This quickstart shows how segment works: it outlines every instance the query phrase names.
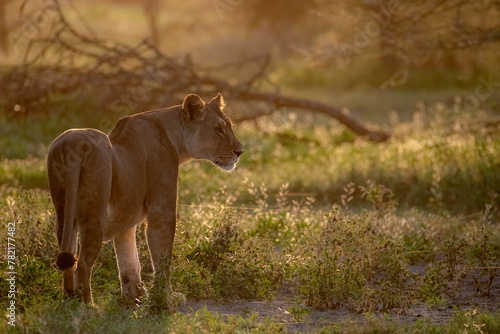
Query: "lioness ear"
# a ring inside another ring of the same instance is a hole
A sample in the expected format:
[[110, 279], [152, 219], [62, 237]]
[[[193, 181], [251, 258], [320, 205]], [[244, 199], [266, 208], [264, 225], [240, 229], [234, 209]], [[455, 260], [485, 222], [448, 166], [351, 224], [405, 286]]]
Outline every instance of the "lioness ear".
[[185, 97], [183, 103], [182, 108], [186, 117], [190, 120], [194, 120], [203, 121], [205, 117], [206, 111], [204, 108], [205, 107], [205, 103], [198, 95], [194, 94], [190, 94]]
[[224, 99], [220, 93], [218, 93], [218, 95], [212, 99], [209, 103], [215, 106], [221, 110], [225, 107], [226, 104]]

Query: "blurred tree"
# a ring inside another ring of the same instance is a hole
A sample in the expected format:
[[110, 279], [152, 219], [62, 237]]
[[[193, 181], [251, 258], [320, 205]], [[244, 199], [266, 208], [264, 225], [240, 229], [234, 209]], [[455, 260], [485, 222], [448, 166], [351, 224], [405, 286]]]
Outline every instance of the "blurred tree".
[[360, 5], [363, 9], [365, 11], [369, 12], [373, 20], [367, 23], [365, 27], [365, 35], [372, 38], [378, 35], [380, 55], [380, 61], [383, 66], [394, 70], [396, 62], [396, 57], [393, 51], [395, 42], [394, 37], [395, 30], [396, 32], [399, 26], [397, 17], [400, 4], [385, 0], [383, 1], [361, 1]]
[[316, 6], [317, 2], [315, 1], [287, 0], [277, 0], [273, 1], [261, 0], [248, 0], [242, 5], [251, 10], [245, 13], [247, 20], [251, 25], [264, 24], [271, 26], [277, 26], [285, 24], [293, 24], [299, 21], [308, 15], [308, 12]]
[[[152, 44], [159, 47], [161, 43], [161, 39], [159, 35], [159, 19], [162, 14], [160, 10], [162, 6], [162, 4], [166, 1], [162, 0], [104, 0], [107, 2], [117, 6], [141, 6], [147, 22], [149, 30], [149, 39]], [[102, 2], [102, 0], [92, 0], [98, 2]], [[58, 0], [62, 2], [64, 0]], [[52, 0], [45, 0], [50, 1]]]
[[234, 12], [239, 13], [238, 17], [243, 19], [250, 28], [255, 29], [262, 29], [273, 36], [275, 42], [284, 45], [295, 39], [299, 36], [304, 36], [304, 32], [308, 31], [310, 23], [311, 12], [317, 8], [318, 0], [307, 1], [297, 0], [275, 0], [271, 1], [265, 0], [243, 0], [239, 6], [242, 9]]
[[8, 37], [9, 30], [8, 29], [6, 19], [7, 9], [7, 5], [10, 0], [0, 0], [0, 48], [2, 53], [7, 54], [9, 50]]
[[151, 42], [156, 46], [159, 47], [160, 41], [158, 30], [158, 18], [160, 6], [159, 0], [143, 0], [143, 4], [145, 13], [149, 24]]
[[[312, 35], [303, 38], [301, 47], [304, 54], [312, 54], [314, 58], [324, 64], [331, 63], [344, 66], [359, 55], [375, 56], [383, 67], [392, 70], [399, 67], [412, 65], [423, 66], [426, 62], [434, 66], [438, 63], [454, 68], [473, 58], [471, 54], [478, 52], [478, 48], [500, 42], [500, 0], [354, 0], [350, 1], [334, 0], [315, 0], [311, 1], [287, 0], [268, 1], [264, 0], [248, 0], [244, 2], [245, 10], [243, 14], [246, 21], [251, 27], [261, 26], [281, 37], [284, 30], [297, 29]], [[307, 27], [312, 24], [321, 27], [315, 31]]]
[[[327, 44], [326, 54], [322, 54], [323, 58], [343, 56], [356, 56], [364, 49], [378, 52], [381, 64], [387, 67], [392, 67], [397, 64], [396, 57], [405, 63], [412, 62], [422, 62], [422, 54], [451, 52], [453, 56], [457, 50], [476, 50], [480, 46], [500, 42], [500, 0], [492, 0], [358, 0], [347, 3], [339, 1], [318, 0], [320, 10], [327, 13], [324, 17], [328, 17], [342, 22], [339, 30], [339, 24], [331, 24], [335, 34], [330, 33], [328, 43], [323, 42], [323, 47]], [[372, 48], [378, 44], [378, 49]]]

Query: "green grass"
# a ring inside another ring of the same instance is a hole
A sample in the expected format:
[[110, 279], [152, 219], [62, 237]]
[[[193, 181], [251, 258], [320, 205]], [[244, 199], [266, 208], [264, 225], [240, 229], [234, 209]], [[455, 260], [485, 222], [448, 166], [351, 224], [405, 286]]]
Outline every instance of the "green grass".
[[[269, 201], [273, 201], [281, 186], [287, 182], [289, 193], [308, 193], [317, 200], [317, 204], [330, 205], [339, 201], [345, 186], [351, 182], [362, 186], [368, 179], [392, 189], [400, 206], [443, 210], [458, 214], [471, 214], [484, 210], [486, 204], [494, 202], [500, 178], [498, 171], [500, 138], [487, 132], [496, 133], [495, 127], [488, 127], [490, 120], [485, 116], [456, 112], [452, 108], [431, 105], [428, 111], [417, 111], [411, 122], [397, 122], [390, 127], [394, 137], [386, 143], [378, 144], [355, 139], [332, 120], [307, 116], [279, 115], [261, 121], [264, 136], [255, 133], [253, 128], [246, 124], [238, 129], [247, 150], [242, 159], [241, 167], [235, 174], [246, 182], [226, 182], [235, 178], [222, 175], [206, 165], [191, 164], [181, 171], [181, 200], [185, 195], [188, 203], [192, 195], [189, 188], [193, 183], [214, 191], [222, 182], [234, 193], [240, 193], [251, 184], [258, 189], [263, 183], [271, 194]], [[204, 169], [209, 173], [192, 173], [199, 168]], [[239, 201], [245, 200], [246, 196], [238, 196]], [[218, 182], [209, 182], [214, 179]]]
[[[437, 216], [411, 211], [401, 216], [397, 214], [393, 195], [385, 188], [371, 183], [361, 190], [375, 208], [357, 213], [347, 207], [335, 207], [327, 213], [313, 206], [312, 201], [301, 203], [288, 199], [284, 190], [275, 207], [270, 207], [261, 199], [266, 197], [264, 189], [249, 189], [249, 194], [256, 194], [254, 205], [242, 212], [227, 207], [222, 192], [211, 197], [219, 200], [214, 204], [207, 198], [206, 205], [197, 210], [193, 205], [186, 213], [190, 218], [186, 225], [181, 222], [178, 252], [178, 276], [185, 282], [186, 273], [195, 285], [178, 284], [178, 289], [191, 297], [212, 297], [217, 299], [237, 296], [241, 298], [272, 298], [280, 286], [291, 286], [305, 298], [307, 304], [319, 309], [342, 307], [358, 312], [404, 309], [410, 307], [416, 299], [424, 301], [439, 296], [450, 288], [442, 282], [461, 283], [465, 277], [478, 274], [458, 272], [457, 267], [465, 268], [473, 266], [495, 266], [498, 258], [498, 235], [488, 223], [491, 217], [476, 221], [471, 219], [460, 230], [461, 238], [456, 237], [457, 229], [462, 223], [447, 216]], [[426, 263], [426, 275], [421, 277], [410, 272], [409, 263]], [[201, 224], [194, 219], [208, 214]], [[480, 285], [485, 289], [487, 284], [483, 279]], [[196, 295], [200, 291], [206, 292], [203, 296]], [[482, 275], [491, 273], [486, 268]], [[189, 264], [186, 271], [186, 258]]]
[[[72, 333], [80, 331], [86, 333], [163, 333], [167, 332], [184, 333], [287, 333], [286, 326], [274, 322], [270, 319], [259, 320], [256, 314], [244, 316], [224, 316], [218, 313], [213, 313], [204, 308], [190, 314], [181, 314], [177, 313], [172, 315], [163, 314], [153, 317], [146, 314], [141, 310], [120, 308], [107, 304], [97, 308], [89, 308], [75, 301], [69, 301], [59, 302], [49, 301], [30, 310], [10, 333], [34, 332], [33, 328], [39, 328], [41, 332], [56, 333]], [[400, 324], [391, 316], [377, 317], [372, 314], [365, 314], [365, 324], [361, 325], [350, 322], [348, 320], [330, 324], [316, 329], [316, 333], [411, 333], [420, 334], [435, 333], [461, 333], [468, 329], [468, 333], [479, 333], [479, 328], [485, 333], [496, 333], [500, 328], [500, 315], [498, 311], [486, 313], [477, 312], [477, 308], [464, 311], [457, 311], [447, 323], [437, 325], [428, 320], [422, 320], [410, 325]]]
[[[396, 314], [423, 305], [431, 308], [454, 305], [446, 293], [471, 281], [478, 295], [488, 295], [491, 281], [499, 280], [496, 271], [486, 268], [499, 266], [498, 199], [500, 138], [492, 116], [437, 104], [416, 110], [411, 122], [395, 121], [390, 124], [393, 138], [385, 144], [374, 144], [355, 137], [332, 120], [308, 115], [280, 113], [259, 121], [259, 132], [253, 125], [243, 124], [235, 129], [247, 149], [239, 167], [231, 174], [223, 173], [203, 162], [193, 162], [181, 167], [179, 191], [179, 220], [174, 251], [172, 283], [175, 290], [184, 293], [188, 299], [204, 299], [220, 302], [237, 299], [266, 300], [295, 297], [295, 305], [291, 312], [296, 320], [306, 322], [310, 316], [306, 311], [343, 308], [364, 315], [364, 323], [344, 321], [321, 326], [317, 331], [327, 333], [366, 333], [375, 331], [393, 333], [454, 333], [479, 324], [485, 333], [494, 333], [500, 326], [498, 310], [459, 306], [449, 322], [438, 324], [428, 320], [402, 324]], [[0, 202], [2, 213], [0, 224], [5, 230], [10, 222], [16, 222], [17, 288], [17, 315], [15, 332], [148, 332], [283, 332], [287, 327], [278, 319], [265, 319], [254, 314], [225, 316], [205, 309], [189, 313], [151, 314], [146, 307], [122, 306], [115, 258], [111, 242], [104, 245], [95, 267], [92, 279], [95, 307], [88, 307], [62, 297], [60, 275], [52, 265], [57, 248], [54, 230], [55, 217], [46, 183], [45, 154], [50, 141], [62, 127], [50, 116], [38, 116], [21, 122], [4, 118], [8, 132], [0, 143], [0, 152], [6, 152], [0, 162]], [[139, 228], [138, 243], [144, 282], [150, 289], [152, 281], [152, 271], [143, 229]], [[0, 281], [1, 305], [7, 305], [8, 282]], [[2, 278], [8, 270], [5, 260], [0, 267]], [[420, 265], [422, 273], [412, 271], [410, 265]], [[2, 233], [2, 248], [6, 245], [7, 233]], [[0, 331], [7, 331], [8, 323], [0, 323]], [[8, 149], [13, 145], [22, 149], [16, 152]], [[486, 269], [469, 270], [472, 266]]]
[[[447, 218], [409, 211], [402, 217], [396, 214], [393, 195], [379, 196], [380, 187], [372, 184], [363, 189], [376, 208], [356, 213], [345, 207], [325, 212], [308, 202], [300, 204], [283, 196], [276, 207], [265, 206], [257, 196], [253, 209], [239, 210], [228, 208], [223, 192], [204, 198], [205, 206], [181, 206], [172, 277], [174, 289], [185, 294], [190, 299], [210, 299], [218, 301], [241, 299], [272, 300], [282, 288], [290, 290], [304, 302], [299, 310], [307, 309], [304, 305], [317, 309], [335, 309], [340, 307], [367, 314], [366, 319], [371, 325], [335, 323], [321, 330], [325, 332], [367, 332], [370, 326], [393, 333], [405, 332], [424, 333], [430, 330], [437, 333], [450, 333], [462, 328], [467, 311], [459, 308], [449, 324], [438, 325], [428, 321], [411, 324], [401, 324], [395, 315], [385, 319], [371, 318], [371, 312], [395, 313], [426, 302], [432, 307], [449, 288], [446, 283], [461, 284], [475, 273], [455, 271], [457, 267], [498, 265], [498, 232], [485, 222], [469, 220], [466, 227], [454, 221], [442, 224]], [[132, 308], [121, 304], [116, 264], [111, 244], [105, 244], [94, 269], [93, 279], [94, 307], [83, 306], [77, 301], [68, 300], [61, 294], [60, 275], [51, 265], [57, 248], [53, 230], [54, 216], [47, 191], [11, 192], [2, 208], [7, 214], [1, 218], [3, 227], [10, 221], [16, 221], [16, 249], [18, 253], [17, 276], [17, 331], [81, 332], [92, 333], [104, 329], [108, 332], [160, 332], [166, 329], [198, 328], [200, 332], [279, 332], [284, 328], [278, 319], [264, 320], [256, 316], [224, 316], [203, 310], [188, 314], [150, 314], [147, 307]], [[497, 312], [479, 308], [479, 315], [468, 323], [484, 324], [487, 334], [500, 326]], [[152, 271], [149, 264], [143, 229], [139, 230], [139, 246], [144, 281], [150, 288]], [[421, 276], [411, 272], [408, 265], [412, 262], [424, 263], [426, 274]], [[421, 257], [409, 256], [415, 250], [432, 252]], [[7, 281], [2, 280], [0, 290], [8, 291]], [[6, 294], [2, 294], [2, 305], [7, 302]], [[487, 284], [484, 279], [478, 279], [485, 289]], [[2, 331], [8, 327], [4, 321], [0, 326]], [[459, 225], [462, 237], [456, 238]]]

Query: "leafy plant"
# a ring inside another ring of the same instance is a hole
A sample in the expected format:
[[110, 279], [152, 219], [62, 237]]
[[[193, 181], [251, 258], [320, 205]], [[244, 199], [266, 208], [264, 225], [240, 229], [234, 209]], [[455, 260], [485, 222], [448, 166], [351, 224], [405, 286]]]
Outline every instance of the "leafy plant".
[[288, 309], [288, 312], [292, 314], [294, 320], [298, 322], [302, 322], [305, 316], [310, 313], [309, 309], [305, 306], [304, 306], [302, 302], [302, 298], [299, 296], [295, 296], [294, 299], [294, 306]]
[[497, 271], [499, 262], [498, 261], [498, 245], [490, 240], [493, 234], [490, 228], [483, 225], [473, 237], [473, 243], [471, 251], [472, 255], [472, 259], [469, 261], [471, 268], [473, 281], [478, 293], [484, 296], [490, 296], [491, 292], [491, 289], [494, 279], [498, 276]]
[[335, 208], [330, 214], [318, 238], [317, 243], [312, 253], [307, 254], [308, 261], [304, 262], [300, 277], [300, 291], [305, 296], [307, 304], [319, 309], [344, 307], [357, 312], [388, 310], [399, 308], [403, 309], [411, 305], [413, 284], [415, 283], [415, 277], [409, 270], [407, 262], [403, 255], [402, 246], [389, 235], [377, 230], [371, 216], [366, 213], [360, 216], [352, 214], [346, 216], [339, 208]]

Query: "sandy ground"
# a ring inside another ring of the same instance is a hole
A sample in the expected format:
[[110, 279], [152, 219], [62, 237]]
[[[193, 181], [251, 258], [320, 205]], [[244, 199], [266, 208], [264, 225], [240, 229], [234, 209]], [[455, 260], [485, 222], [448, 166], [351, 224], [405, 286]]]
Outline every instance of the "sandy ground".
[[[292, 295], [280, 293], [271, 301], [264, 301], [242, 300], [216, 302], [212, 300], [188, 300], [185, 305], [178, 308], [178, 312], [189, 313], [194, 312], [205, 307], [211, 312], [217, 312], [223, 316], [240, 316], [247, 317], [253, 312], [258, 314], [259, 319], [270, 318], [273, 322], [285, 324], [289, 332], [308, 332], [320, 329], [333, 323], [350, 321], [360, 324], [367, 320], [364, 315], [341, 309], [320, 311], [309, 308], [310, 312], [303, 317], [302, 321], [298, 322], [288, 310], [296, 305]], [[413, 305], [410, 309], [404, 310], [403, 314], [389, 313], [390, 317], [396, 321], [410, 324], [415, 322], [419, 319], [429, 319], [434, 323], [446, 323], [456, 312], [455, 308], [462, 310], [469, 310], [477, 308], [481, 310], [497, 310], [500, 306], [500, 272], [498, 268], [489, 296], [480, 296], [471, 277], [462, 281], [457, 285], [450, 288], [448, 292], [443, 296], [446, 302], [441, 305], [432, 307], [421, 302]], [[374, 313], [375, 317], [384, 317], [384, 314]]]

